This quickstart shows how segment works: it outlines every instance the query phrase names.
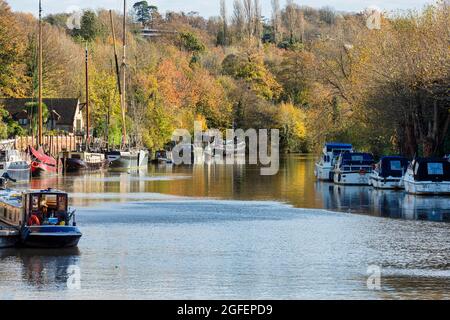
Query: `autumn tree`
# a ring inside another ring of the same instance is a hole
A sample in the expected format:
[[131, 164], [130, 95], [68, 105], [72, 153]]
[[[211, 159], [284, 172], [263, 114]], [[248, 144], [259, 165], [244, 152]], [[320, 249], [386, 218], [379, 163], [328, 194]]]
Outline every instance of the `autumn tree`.
[[29, 80], [25, 75], [26, 65], [24, 60], [24, 56], [26, 49], [26, 35], [21, 31], [16, 18], [11, 11], [6, 1], [0, 0], [0, 96], [9, 97], [23, 97], [26, 93], [26, 87]]

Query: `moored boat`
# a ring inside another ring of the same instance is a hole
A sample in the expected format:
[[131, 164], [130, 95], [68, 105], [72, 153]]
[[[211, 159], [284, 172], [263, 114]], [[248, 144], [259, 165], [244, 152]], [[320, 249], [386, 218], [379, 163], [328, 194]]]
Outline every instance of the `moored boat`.
[[110, 151], [106, 153], [106, 158], [109, 164], [109, 167], [115, 169], [128, 169], [143, 168], [148, 167], [149, 153], [145, 150], [133, 150], [129, 151]]
[[412, 161], [403, 179], [404, 186], [407, 193], [421, 195], [450, 195], [450, 162], [444, 159], [434, 158], [417, 158]]
[[353, 147], [351, 144], [339, 143], [328, 143], [323, 147], [322, 155], [319, 161], [315, 165], [315, 175], [318, 180], [333, 181], [333, 174], [332, 172], [335, 162], [341, 153], [348, 153], [353, 151]]
[[366, 153], [342, 153], [338, 158], [334, 167], [333, 174], [334, 172], [334, 183], [338, 184], [353, 185], [369, 185], [369, 177], [373, 170], [374, 160], [373, 155]]
[[0, 222], [4, 227], [13, 228], [20, 231], [20, 245], [27, 247], [40, 248], [61, 248], [76, 247], [82, 235], [76, 225], [75, 216], [75, 211], [70, 211], [68, 207], [68, 194], [64, 192], [50, 189], [44, 190], [30, 190], [21, 192], [7, 189], [0, 192]]
[[108, 162], [105, 157], [105, 155], [101, 153], [81, 152], [62, 152], [60, 156], [62, 160], [63, 167], [65, 172], [76, 172], [88, 170], [94, 171], [104, 169], [108, 167]]
[[25, 155], [12, 147], [14, 142], [12, 139], [11, 141], [4, 141], [0, 142], [0, 177], [6, 174], [12, 181], [17, 182], [27, 182], [30, 180], [31, 172], [31, 167], [29, 161]]
[[408, 167], [409, 163], [408, 159], [404, 157], [398, 156], [388, 156], [381, 158], [380, 162], [375, 166], [375, 168], [370, 176], [369, 184], [375, 188], [382, 189], [403, 189], [403, 177]]
[[40, 148], [37, 150], [30, 146], [29, 147], [29, 152], [32, 159], [31, 166], [31, 173], [33, 177], [39, 177], [58, 174], [58, 170], [61, 168], [58, 165], [57, 160], [50, 156], [46, 155], [42, 148]]

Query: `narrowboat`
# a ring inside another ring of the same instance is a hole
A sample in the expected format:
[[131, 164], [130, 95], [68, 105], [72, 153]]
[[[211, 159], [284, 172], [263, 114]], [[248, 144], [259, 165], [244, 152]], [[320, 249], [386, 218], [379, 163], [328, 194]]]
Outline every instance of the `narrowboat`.
[[45, 176], [54, 175], [58, 174], [59, 167], [57, 160], [50, 156], [46, 155], [42, 148], [40, 148], [37, 150], [30, 146], [29, 147], [29, 152], [32, 160], [31, 165], [31, 173], [33, 177], [40, 177]]
[[351, 144], [339, 143], [328, 143], [324, 146], [320, 160], [316, 163], [315, 168], [315, 175], [318, 180], [329, 181], [333, 181], [333, 175], [332, 171], [335, 164], [335, 162], [341, 153], [348, 153], [353, 152], [353, 147]]
[[422, 195], [450, 195], [450, 162], [445, 159], [433, 158], [417, 158], [410, 164], [403, 180], [406, 192], [411, 194]]
[[59, 155], [62, 161], [63, 168], [65, 172], [93, 171], [106, 169], [108, 166], [108, 162], [105, 157], [105, 155], [101, 153], [81, 152], [63, 152]]
[[0, 142], [0, 176], [7, 175], [12, 181], [17, 182], [27, 182], [30, 180], [31, 172], [31, 168], [29, 160], [24, 154], [17, 150], [13, 148], [14, 140], [10, 141], [4, 141]]
[[50, 189], [45, 190], [31, 190], [20, 192], [12, 190], [5, 190], [0, 193], [0, 223], [4, 226], [18, 230], [20, 235], [19, 244], [22, 246], [34, 248], [63, 248], [76, 247], [82, 235], [76, 225], [75, 212], [68, 209], [68, 194], [61, 191]]
[[334, 167], [333, 174], [334, 172], [334, 183], [338, 184], [347, 185], [369, 185], [369, 178], [373, 170], [374, 160], [373, 155], [366, 153], [342, 153], [338, 158]]
[[149, 155], [148, 151], [144, 150], [132, 150], [130, 151], [110, 151], [106, 153], [106, 158], [109, 164], [109, 167], [113, 169], [124, 169], [143, 168], [148, 167]]
[[375, 168], [370, 176], [369, 184], [375, 188], [380, 189], [403, 189], [403, 177], [408, 167], [409, 163], [408, 159], [404, 157], [398, 156], [388, 156], [381, 158], [380, 162], [376, 164]]

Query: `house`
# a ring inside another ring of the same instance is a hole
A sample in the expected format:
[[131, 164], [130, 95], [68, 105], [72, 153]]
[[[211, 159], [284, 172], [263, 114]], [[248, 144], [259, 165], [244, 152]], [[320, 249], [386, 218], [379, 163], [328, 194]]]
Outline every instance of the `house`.
[[[83, 106], [85, 105], [80, 104], [79, 99], [73, 98], [44, 98], [43, 103], [48, 107], [48, 118], [47, 123], [44, 124], [48, 130], [64, 131], [72, 134], [79, 135], [83, 134], [84, 130], [84, 125]], [[29, 129], [32, 118], [35, 115], [29, 114], [26, 105], [31, 102], [36, 102], [36, 99], [27, 99], [29, 98], [17, 99], [8, 98], [6, 99], [0, 99], [0, 104], [11, 116], [15, 120], [25, 129]]]

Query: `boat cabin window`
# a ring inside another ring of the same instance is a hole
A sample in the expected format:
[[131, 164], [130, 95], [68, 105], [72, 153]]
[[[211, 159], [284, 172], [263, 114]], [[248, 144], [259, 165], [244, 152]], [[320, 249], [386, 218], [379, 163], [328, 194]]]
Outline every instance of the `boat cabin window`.
[[41, 224], [50, 224], [51, 220], [55, 222], [52, 224], [57, 224], [66, 219], [67, 207], [67, 194], [32, 194], [30, 199], [31, 209], [28, 213], [29, 217], [33, 215], [37, 216]]
[[444, 173], [444, 168], [443, 163], [429, 163], [427, 164], [428, 170], [428, 175], [443, 175]]
[[353, 163], [354, 162], [362, 162], [364, 161], [364, 157], [360, 155], [355, 155], [351, 157]]
[[390, 169], [393, 171], [402, 171], [403, 169], [402, 170], [402, 165], [401, 161], [397, 160], [392, 160], [394, 161], [390, 161]]
[[81, 155], [79, 154], [72, 154], [71, 157], [72, 159], [76, 159], [80, 160], [81, 159]]

